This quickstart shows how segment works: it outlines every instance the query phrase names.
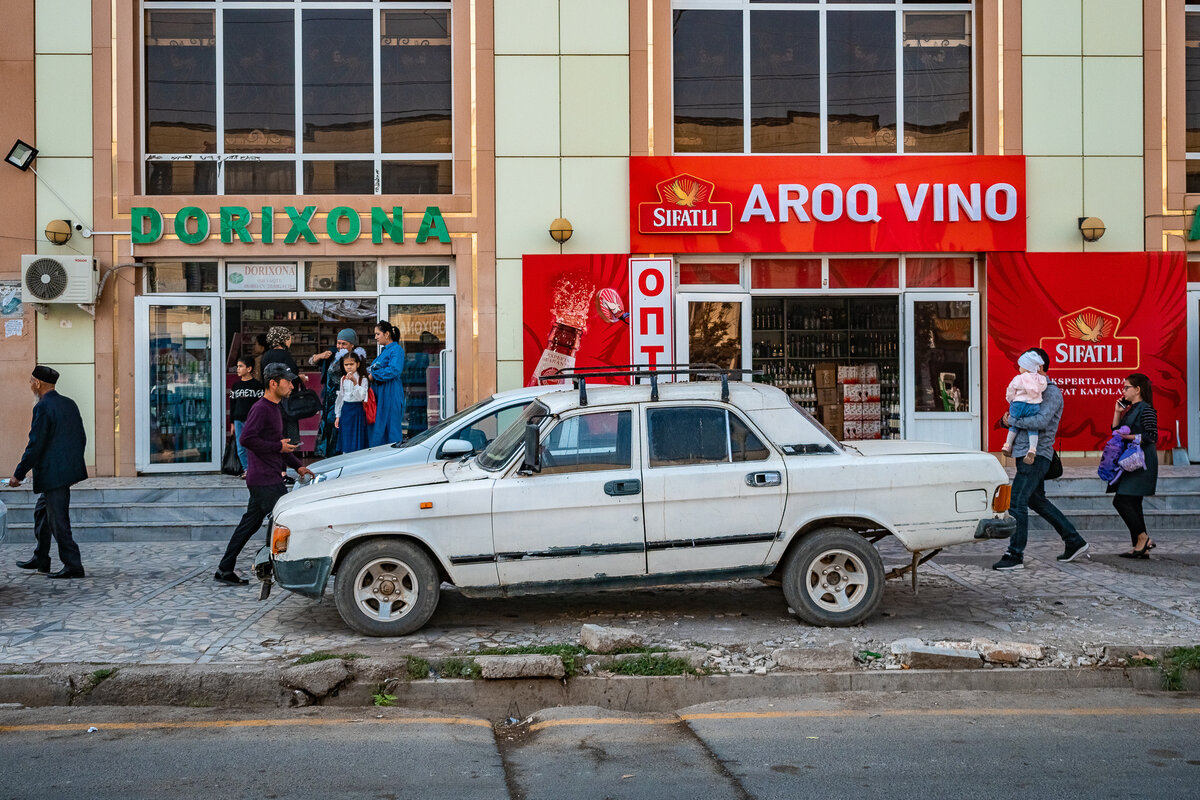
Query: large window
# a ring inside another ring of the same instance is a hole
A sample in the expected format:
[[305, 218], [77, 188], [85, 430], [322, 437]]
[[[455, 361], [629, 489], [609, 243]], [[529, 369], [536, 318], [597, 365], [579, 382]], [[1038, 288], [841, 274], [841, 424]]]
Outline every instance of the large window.
[[673, 11], [674, 148], [676, 152], [723, 153], [968, 153], [973, 151], [972, 107], [971, 3], [931, 3], [927, 0], [874, 0], [865, 6], [852, 0], [800, 0], [794, 3], [765, 0], [675, 0]]
[[216, 0], [183, 3], [163, 1], [145, 3], [145, 193], [150, 194], [444, 194], [452, 192], [452, 106], [450, 2], [288, 2]]
[[1187, 160], [1186, 191], [1190, 193], [1200, 193], [1200, 5], [1187, 5], [1185, 40], [1186, 142]]

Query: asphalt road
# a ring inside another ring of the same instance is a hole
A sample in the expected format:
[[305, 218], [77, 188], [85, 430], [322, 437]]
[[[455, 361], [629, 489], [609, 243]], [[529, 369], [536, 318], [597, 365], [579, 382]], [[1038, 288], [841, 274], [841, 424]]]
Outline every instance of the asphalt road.
[[353, 715], [337, 708], [232, 712], [212, 709], [116, 708], [0, 709], [0, 798], [198, 798], [506, 798], [656, 798], [668, 799], [897, 797], [948, 798], [1059, 798], [1200, 797], [1200, 696], [1096, 691], [1029, 695], [963, 693], [847, 694], [743, 701], [688, 708], [671, 715], [627, 715], [590, 708], [548, 709], [516, 725], [474, 718], [425, 716], [390, 707]]

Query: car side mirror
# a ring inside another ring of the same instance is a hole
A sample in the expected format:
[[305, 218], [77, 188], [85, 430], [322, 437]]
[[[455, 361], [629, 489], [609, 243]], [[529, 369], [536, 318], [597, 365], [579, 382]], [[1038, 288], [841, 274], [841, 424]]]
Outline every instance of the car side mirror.
[[471, 442], [461, 439], [449, 439], [442, 445], [440, 453], [442, 458], [450, 459], [466, 455], [474, 452], [474, 447]]
[[524, 437], [524, 448], [523, 463], [520, 472], [524, 474], [541, 473], [540, 455], [539, 426], [533, 422], [526, 422]]

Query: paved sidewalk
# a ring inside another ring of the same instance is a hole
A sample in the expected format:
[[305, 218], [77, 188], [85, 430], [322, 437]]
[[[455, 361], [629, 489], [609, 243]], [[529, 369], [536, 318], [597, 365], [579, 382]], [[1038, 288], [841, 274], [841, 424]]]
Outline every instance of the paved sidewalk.
[[[218, 542], [91, 544], [82, 548], [88, 579], [56, 582], [14, 567], [14, 561], [29, 556], [29, 544], [0, 545], [0, 664], [64, 663], [231, 664], [289, 659], [318, 650], [387, 655], [410, 653], [433, 656], [482, 648], [577, 642], [580, 626], [585, 622], [634, 628], [652, 644], [706, 647], [719, 652], [728, 671], [747, 672], [773, 664], [767, 659], [774, 648], [847, 642], [878, 651], [899, 638], [914, 637], [930, 642], [982, 637], [1047, 645], [1060, 666], [1092, 663], [1100, 645], [1192, 645], [1200, 642], [1200, 535], [1155, 536], [1159, 545], [1148, 562], [1119, 559], [1115, 554], [1128, 547], [1127, 533], [1088, 531], [1093, 557], [1069, 565], [1054, 562], [1062, 546], [1054, 535], [1033, 534], [1024, 572], [996, 573], [989, 568], [1003, 550], [1002, 542], [986, 542], [949, 549], [922, 568], [920, 592], [915, 596], [907, 579], [887, 583], [882, 611], [863, 627], [823, 630], [802, 625], [789, 615], [780, 589], [754, 581], [714, 583], [681, 588], [497, 600], [469, 600], [448, 587], [428, 627], [404, 639], [373, 639], [356, 635], [343, 626], [329, 593], [317, 602], [276, 590], [267, 602], [257, 602], [257, 586], [234, 588], [214, 584], [211, 575], [224, 545]], [[906, 554], [894, 546], [884, 552], [889, 566], [904, 562]], [[240, 569], [247, 574], [254, 546], [247, 548]]]

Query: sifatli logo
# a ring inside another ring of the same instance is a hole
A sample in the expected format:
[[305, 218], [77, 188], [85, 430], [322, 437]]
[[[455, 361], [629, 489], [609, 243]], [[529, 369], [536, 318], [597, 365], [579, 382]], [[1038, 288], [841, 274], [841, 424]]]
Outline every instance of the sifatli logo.
[[658, 202], [639, 202], [638, 219], [638, 229], [641, 234], [717, 233], [732, 233], [733, 215], [732, 202], [714, 202], [712, 198], [716, 190], [715, 184], [688, 174], [682, 173], [655, 185], [659, 198]]
[[1040, 345], [1052, 358], [1056, 370], [1113, 370], [1136, 371], [1140, 363], [1140, 343], [1137, 337], [1117, 337], [1121, 321], [1119, 317], [1092, 307], [1086, 307], [1063, 316], [1058, 319], [1061, 336], [1041, 338]]

